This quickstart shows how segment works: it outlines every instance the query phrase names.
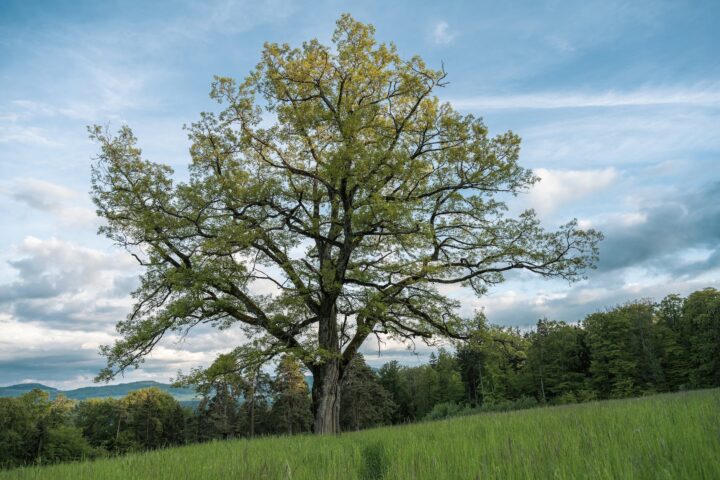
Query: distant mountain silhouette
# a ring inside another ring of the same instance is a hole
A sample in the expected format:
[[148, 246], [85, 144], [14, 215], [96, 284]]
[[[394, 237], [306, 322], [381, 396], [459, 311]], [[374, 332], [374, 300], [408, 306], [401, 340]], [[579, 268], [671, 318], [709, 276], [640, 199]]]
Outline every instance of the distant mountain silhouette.
[[156, 387], [169, 393], [179, 401], [186, 402], [190, 402], [196, 399], [196, 394], [191, 388], [175, 388], [170, 385], [153, 381], [138, 381], [123, 384], [113, 385], [93, 386], [64, 391], [38, 383], [27, 383], [8, 386], [4, 387], [0, 387], [0, 397], [14, 397], [22, 395], [29, 392], [34, 389], [39, 389], [48, 392], [51, 398], [61, 394], [70, 399], [75, 400], [82, 400], [90, 398], [119, 398], [124, 396], [133, 391], [145, 388]]
[[[0, 387], [0, 397], [17, 397], [36, 389], [47, 391], [51, 399], [61, 394], [71, 400], [83, 400], [91, 398], [121, 398], [133, 391], [146, 388], [156, 387], [169, 393], [184, 405], [195, 406], [199, 401], [199, 397], [192, 388], [175, 388], [170, 385], [154, 381], [138, 381], [123, 384], [83, 387], [71, 390], [61, 390], [38, 383], [26, 383]], [[304, 377], [311, 390], [313, 383], [313, 377], [309, 375]]]

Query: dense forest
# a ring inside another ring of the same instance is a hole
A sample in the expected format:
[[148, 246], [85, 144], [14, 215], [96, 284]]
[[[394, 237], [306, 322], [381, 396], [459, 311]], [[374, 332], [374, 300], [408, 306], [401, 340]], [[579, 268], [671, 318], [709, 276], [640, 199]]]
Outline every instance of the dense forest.
[[[658, 303], [641, 300], [589, 315], [577, 325], [543, 319], [530, 331], [488, 324], [480, 314], [473, 338], [431, 355], [428, 365], [409, 367], [393, 361], [374, 371], [359, 354], [344, 379], [341, 401], [341, 426], [344, 431], [487, 411], [516, 409], [548, 404], [559, 404], [642, 395], [651, 393], [720, 386], [720, 291], [709, 288], [687, 296], [670, 295]], [[273, 377], [261, 369], [236, 369], [231, 356], [222, 356], [208, 369], [181, 379], [194, 386], [202, 399], [196, 409], [184, 408], [169, 394], [154, 388], [135, 391], [120, 399], [95, 399], [73, 402], [61, 396], [51, 400], [45, 392], [37, 390], [16, 398], [0, 398], [0, 466], [6, 467], [98, 457], [216, 439], [310, 432], [312, 423], [311, 404], [308, 387], [300, 362], [288, 354], [278, 361]]]

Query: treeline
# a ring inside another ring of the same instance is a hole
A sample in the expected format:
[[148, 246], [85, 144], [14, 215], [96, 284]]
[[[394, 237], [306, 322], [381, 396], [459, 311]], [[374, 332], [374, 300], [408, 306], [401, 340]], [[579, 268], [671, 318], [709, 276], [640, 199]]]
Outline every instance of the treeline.
[[[720, 290], [704, 289], [684, 298], [673, 294], [658, 303], [638, 301], [589, 315], [577, 325], [541, 319], [531, 331], [490, 325], [479, 315], [473, 337], [456, 345], [454, 351], [440, 349], [425, 366], [407, 367], [393, 360], [374, 371], [360, 354], [354, 359], [343, 381], [341, 399], [341, 427], [345, 431], [459, 415], [472, 412], [503, 410], [649, 394], [659, 392], [720, 386]], [[154, 388], [136, 391], [121, 399], [97, 399], [74, 403], [60, 396], [51, 401], [46, 393], [37, 390], [17, 398], [0, 398], [0, 466], [7, 467], [96, 457], [218, 439], [310, 432], [312, 421], [310, 393], [300, 363], [288, 354], [279, 360], [273, 377], [259, 368], [239, 370], [232, 355], [221, 355], [208, 370], [198, 370], [181, 381], [196, 388], [202, 399], [196, 409], [184, 408], [169, 394]]]

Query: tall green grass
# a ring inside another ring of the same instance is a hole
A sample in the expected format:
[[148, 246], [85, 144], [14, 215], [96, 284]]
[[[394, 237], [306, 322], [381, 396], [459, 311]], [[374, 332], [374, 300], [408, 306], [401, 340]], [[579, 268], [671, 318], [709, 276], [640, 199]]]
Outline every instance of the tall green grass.
[[450, 420], [375, 429], [333, 437], [299, 436], [217, 442], [132, 455], [113, 459], [43, 467], [34, 467], [0, 473], [0, 479], [207, 479], [433, 479], [504, 479], [525, 478], [548, 479], [720, 479], [720, 389], [630, 399], [469, 416]]

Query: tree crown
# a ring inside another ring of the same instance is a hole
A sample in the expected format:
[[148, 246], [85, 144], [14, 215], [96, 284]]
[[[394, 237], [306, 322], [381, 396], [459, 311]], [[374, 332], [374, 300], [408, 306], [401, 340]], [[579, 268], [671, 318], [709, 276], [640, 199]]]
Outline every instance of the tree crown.
[[520, 138], [511, 131], [491, 138], [482, 120], [456, 111], [433, 94], [445, 84], [446, 72], [428, 68], [418, 56], [402, 60], [393, 44], [377, 44], [373, 28], [344, 15], [338, 21], [331, 48], [312, 39], [298, 48], [266, 43], [260, 63], [243, 82], [217, 76], [210, 95], [224, 106], [219, 113], [205, 113], [189, 129], [192, 161], [189, 182], [175, 183], [170, 168], [144, 160], [130, 129], [124, 126], [116, 137], [95, 126], [90, 135], [102, 145], [93, 173], [93, 195], [99, 214], [108, 222], [100, 231], [132, 252], [145, 270], [132, 313], [117, 328], [122, 337], [114, 346], [103, 347], [110, 364], [100, 377], [107, 378], [129, 366], [136, 366], [169, 331], [183, 334], [200, 323], [227, 329], [238, 324], [266, 357], [289, 351], [311, 368], [337, 357], [345, 367], [369, 335], [430, 339], [437, 335], [463, 337], [468, 325], [457, 315], [458, 304], [437, 290], [443, 284], [463, 284], [481, 295], [512, 269], [575, 280], [596, 262], [599, 232], [579, 229], [574, 221], [551, 233], [544, 230], [532, 209], [510, 219], [501, 196], [526, 191], [538, 178], [518, 164]]

